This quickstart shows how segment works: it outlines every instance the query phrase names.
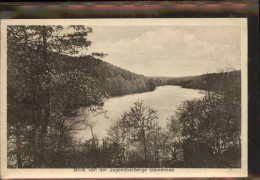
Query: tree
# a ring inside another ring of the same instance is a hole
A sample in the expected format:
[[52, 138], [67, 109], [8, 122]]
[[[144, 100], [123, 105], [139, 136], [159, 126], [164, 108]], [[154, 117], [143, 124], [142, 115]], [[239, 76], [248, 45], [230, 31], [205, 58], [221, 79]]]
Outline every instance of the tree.
[[137, 101], [131, 109], [128, 115], [128, 119], [127, 122], [132, 129], [131, 134], [132, 139], [130, 140], [134, 143], [136, 143], [141, 144], [145, 163], [146, 167], [148, 164], [148, 160], [149, 156], [148, 147], [150, 139], [148, 138], [153, 134], [151, 133], [155, 133], [157, 126], [156, 120], [158, 119], [158, 114], [157, 116], [156, 111], [148, 107], [144, 106], [143, 102]]
[[[15, 142], [9, 145], [10, 158], [14, 159], [12, 166], [25, 167], [45, 167], [49, 165], [50, 158], [47, 158], [49, 151], [46, 150], [52, 146], [52, 142], [58, 138], [50, 132], [57, 130], [60, 134], [60, 139], [68, 137], [69, 133], [65, 130], [67, 127], [67, 122], [63, 119], [69, 119], [65, 116], [74, 116], [76, 107], [84, 105], [89, 107], [94, 111], [103, 105], [102, 95], [95, 79], [75, 69], [67, 71], [61, 68], [63, 63], [61, 54], [73, 55], [79, 52], [81, 48], [86, 48], [91, 45], [91, 41], [87, 40], [87, 35], [92, 32], [92, 28], [79, 25], [76, 26], [8, 26], [7, 46], [8, 46], [7, 58], [8, 64], [8, 131], [10, 139], [9, 142]], [[69, 143], [64, 141], [58, 141], [61, 143]]]
[[131, 159], [131, 154], [136, 153], [140, 157], [139, 162], [141, 159], [141, 164], [138, 165], [141, 167], [146, 167], [153, 166], [154, 161], [159, 158], [158, 148], [159, 140], [159, 136], [161, 128], [159, 126], [157, 122], [158, 118], [156, 111], [149, 107], [144, 105], [143, 101], [136, 101], [134, 105], [129, 112], [125, 112], [122, 116], [111, 128], [109, 132], [110, 141], [118, 143], [124, 150], [125, 163], [128, 167]]
[[[183, 160], [187, 167], [240, 167], [240, 152], [241, 148], [240, 135], [241, 118], [240, 116], [241, 112], [240, 95], [239, 96], [240, 87], [237, 82], [240, 77], [228, 72], [215, 74], [214, 77], [207, 75], [206, 81], [210, 81], [204, 93], [205, 95], [203, 99], [187, 101], [182, 104], [175, 115], [170, 119], [169, 132], [179, 138], [180, 149], [183, 151]], [[176, 128], [180, 129], [181, 135], [175, 131]], [[215, 79], [213, 84], [213, 79]]]
[[92, 56], [97, 56], [95, 57], [101, 58], [105, 57], [109, 54], [101, 53], [92, 53]]

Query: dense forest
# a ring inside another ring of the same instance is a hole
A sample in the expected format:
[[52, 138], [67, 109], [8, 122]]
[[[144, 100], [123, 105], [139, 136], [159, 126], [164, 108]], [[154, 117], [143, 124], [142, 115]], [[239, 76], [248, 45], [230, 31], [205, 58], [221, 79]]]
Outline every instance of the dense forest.
[[97, 58], [91, 55], [86, 56], [76, 57], [61, 55], [57, 55], [55, 58], [56, 63], [56, 67], [60, 67], [60, 72], [64, 72], [72, 71], [76, 70], [95, 78], [97, 80], [98, 84], [103, 92], [105, 94], [109, 96], [118, 96], [135, 93], [150, 91], [154, 90], [158, 82], [155, 81], [155, 78], [146, 78], [145, 76], [137, 74], [131, 72], [112, 65]]
[[[167, 130], [158, 125], [159, 116], [155, 110], [144, 104], [142, 100], [138, 101], [119, 118], [108, 131], [107, 137], [102, 140], [95, 136], [83, 142], [74, 137], [75, 131], [93, 129], [87, 118], [73, 118], [80, 116], [78, 108], [82, 106], [87, 107], [90, 113], [105, 114], [103, 107], [105, 99], [111, 96], [117, 96], [154, 90], [156, 86], [163, 85], [160, 79], [145, 77], [114, 66], [101, 60], [102, 54], [95, 54], [78, 57], [72, 56], [77, 54], [81, 49], [89, 47], [91, 43], [87, 37], [92, 31], [92, 27], [78, 26], [8, 26], [7, 51], [7, 61], [8, 65], [7, 76], [7, 96], [8, 168], [67, 168], [82, 167], [86, 168], [95, 167], [186, 167], [220, 167], [225, 168], [240, 167], [241, 146], [240, 137], [241, 114], [240, 81], [240, 72], [235, 73], [231, 72], [204, 75], [199, 78], [185, 80], [181, 86], [185, 87], [203, 89], [205, 95], [203, 99], [187, 101], [180, 105], [179, 109], [169, 117]], [[94, 55], [100, 55], [99, 59]]]
[[217, 73], [212, 73], [204, 74], [199, 76], [195, 76], [176, 78], [168, 78], [167, 80], [163, 81], [162, 81], [164, 85], [176, 85], [180, 86], [184, 88], [188, 88], [206, 90], [223, 91], [223, 89], [227, 86], [227, 82], [230, 86], [235, 87], [239, 87], [241, 84], [241, 80], [240, 75], [241, 77], [241, 70], [236, 70], [228, 69], [224, 71], [223, 70]]
[[169, 77], [149, 77], [154, 80], [155, 80], [156, 84], [161, 86], [166, 85], [171, 85], [180, 86], [183, 88], [187, 88], [205, 90], [223, 91], [227, 85], [226, 83], [233, 87], [240, 87], [241, 85], [241, 72], [240, 70], [227, 69], [223, 70], [222, 70], [217, 73], [209, 73], [197, 76], [176, 77], [175, 78]]
[[[154, 90], [155, 88], [154, 80], [122, 69], [100, 60], [102, 53], [78, 57], [71, 56], [77, 54], [81, 47], [89, 47], [92, 43], [86, 39], [87, 35], [92, 32], [92, 28], [81, 26], [70, 26], [66, 27], [58, 26], [8, 26], [8, 50], [7, 54], [8, 68], [8, 108], [8, 156], [11, 162], [15, 162], [16, 166], [21, 167], [47, 167], [49, 158], [54, 159], [47, 153], [52, 151], [62, 155], [61, 150], [68, 152], [64, 147], [66, 143], [72, 141], [72, 132], [77, 129], [82, 124], [87, 124], [81, 121], [72, 122], [71, 117], [78, 116], [77, 108], [83, 106], [89, 107], [89, 111], [96, 113], [105, 113], [102, 109], [104, 99], [108, 97]], [[74, 33], [61, 33], [65, 29], [74, 30]]]

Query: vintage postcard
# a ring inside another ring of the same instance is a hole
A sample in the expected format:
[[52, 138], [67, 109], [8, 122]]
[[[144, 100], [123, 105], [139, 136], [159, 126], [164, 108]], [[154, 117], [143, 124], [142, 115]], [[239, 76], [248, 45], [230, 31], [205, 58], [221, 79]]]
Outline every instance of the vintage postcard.
[[186, 18], [170, 19], [23, 19], [1, 20], [1, 178], [32, 178], [105, 177], [109, 178], [124, 177], [236, 177], [247, 176], [247, 70], [247, 18]]

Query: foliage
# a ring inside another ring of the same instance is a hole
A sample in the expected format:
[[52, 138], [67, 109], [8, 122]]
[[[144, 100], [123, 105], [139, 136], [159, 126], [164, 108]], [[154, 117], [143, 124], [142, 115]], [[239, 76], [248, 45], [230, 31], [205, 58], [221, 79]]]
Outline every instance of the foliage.
[[158, 147], [160, 142], [159, 138], [160, 138], [161, 129], [157, 123], [158, 117], [156, 111], [149, 107], [144, 105], [142, 101], [136, 101], [134, 105], [129, 112], [125, 112], [119, 120], [114, 124], [109, 131], [109, 138], [110, 142], [118, 144], [122, 149], [121, 156], [124, 159], [121, 159], [123, 166], [140, 167], [151, 167], [158, 166], [158, 161], [159, 151]]
[[[194, 76], [178, 78], [171, 78], [164, 81], [164, 85], [176, 85], [180, 86], [184, 88], [188, 88], [206, 90], [216, 91], [220, 92], [222, 91], [226, 91], [239, 90], [236, 92], [230, 92], [238, 95], [240, 94], [239, 89], [240, 91], [239, 87], [241, 86], [241, 77], [240, 79], [241, 72], [240, 70], [226, 69], [216, 73], [211, 73], [205, 74], [198, 76]], [[226, 88], [229, 87], [229, 89]]]
[[[225, 78], [218, 81], [214, 81], [214, 85], [206, 87], [205, 88], [216, 90], [216, 86], [219, 86], [220, 91], [205, 91], [205, 95], [203, 99], [187, 101], [182, 105], [171, 119], [169, 125], [169, 132], [176, 136], [180, 139], [178, 149], [183, 152], [183, 157], [178, 159], [183, 162], [184, 167], [220, 167], [224, 168], [229, 167], [240, 167], [241, 144], [240, 139], [241, 131], [240, 133], [241, 119], [241, 108], [240, 90], [240, 86], [234, 86], [235, 79], [233, 75], [226, 79], [227, 74], [218, 74], [215, 76]], [[180, 130], [181, 134], [176, 133], [176, 127]], [[227, 80], [228, 83], [222, 84]], [[216, 83], [221, 81], [221, 84]]]
[[[61, 61], [56, 55], [57, 53], [66, 54], [75, 54], [83, 47], [87, 48], [91, 43], [86, 37], [92, 30], [91, 28], [82, 26], [70, 26], [66, 27], [60, 26], [8, 26], [7, 58], [8, 64], [8, 135], [8, 149], [9, 167], [49, 167], [52, 163], [53, 155], [57, 153], [65, 158], [69, 153], [73, 147], [69, 146], [72, 139], [67, 123], [71, 120], [69, 116], [74, 116], [78, 106], [94, 106], [98, 108], [91, 108], [91, 110], [96, 110], [103, 106], [103, 96], [96, 80], [80, 71], [59, 69], [62, 66]], [[70, 33], [72, 28], [74, 33]]]
[[128, 94], [145, 92], [154, 90], [157, 84], [153, 78], [146, 78], [145, 76], [136, 74], [131, 72], [112, 65], [94, 57], [89, 55], [85, 56], [76, 57], [60, 55], [57, 54], [55, 59], [60, 59], [60, 62], [56, 62], [56, 67], [61, 66], [61, 69], [70, 70], [79, 70], [90, 76], [95, 78], [100, 86], [104, 94], [108, 96], [119, 96]]

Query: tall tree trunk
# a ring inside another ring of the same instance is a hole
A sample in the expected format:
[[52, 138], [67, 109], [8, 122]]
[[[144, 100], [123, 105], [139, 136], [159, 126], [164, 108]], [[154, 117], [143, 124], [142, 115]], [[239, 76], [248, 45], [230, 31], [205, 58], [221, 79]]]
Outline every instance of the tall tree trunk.
[[[40, 145], [40, 154], [39, 163], [41, 167], [45, 167], [46, 165], [46, 138], [48, 126], [50, 118], [50, 95], [48, 89], [47, 90], [44, 94], [43, 101], [42, 99], [43, 107], [42, 105], [43, 110], [42, 125], [40, 137], [41, 144]], [[49, 73], [49, 63], [47, 51], [47, 33], [46, 26], [42, 26], [42, 30], [43, 48], [43, 58], [45, 65], [45, 72], [47, 84], [49, 84], [50, 80]]]
[[17, 160], [17, 164], [18, 168], [22, 168], [22, 158], [21, 151], [22, 153], [21, 144], [21, 140], [20, 133], [21, 135], [20, 128], [20, 124], [19, 122], [16, 126], [16, 135], [15, 133], [16, 139], [16, 144], [17, 148], [16, 146], [17, 150], [16, 155]]
[[92, 127], [92, 125], [89, 125], [91, 130], [92, 136], [92, 145], [95, 149], [96, 147], [95, 142], [94, 135]]
[[145, 162], [146, 168], [148, 164], [147, 159], [148, 161], [147, 153], [146, 140], [145, 133], [144, 129], [140, 130], [142, 131], [143, 139], [143, 144], [144, 152]]

